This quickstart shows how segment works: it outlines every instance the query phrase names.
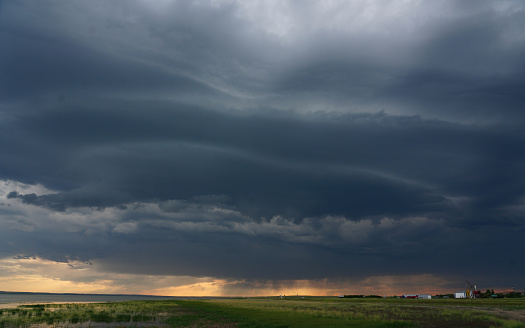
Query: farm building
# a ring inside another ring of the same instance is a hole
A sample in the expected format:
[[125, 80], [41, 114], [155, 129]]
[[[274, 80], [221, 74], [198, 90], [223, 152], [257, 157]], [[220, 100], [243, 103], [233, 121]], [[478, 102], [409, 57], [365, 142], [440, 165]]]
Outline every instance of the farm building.
[[414, 299], [431, 299], [431, 295], [427, 294], [404, 294], [406, 295], [402, 295], [401, 298]]
[[460, 292], [455, 292], [454, 294], [454, 298], [466, 298], [466, 292], [464, 291], [458, 291]]

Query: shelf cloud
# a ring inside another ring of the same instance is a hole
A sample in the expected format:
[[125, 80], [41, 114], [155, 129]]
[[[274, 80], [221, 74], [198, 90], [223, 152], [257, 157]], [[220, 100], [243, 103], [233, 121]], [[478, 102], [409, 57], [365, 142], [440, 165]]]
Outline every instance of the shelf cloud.
[[[437, 281], [444, 288], [460, 288], [465, 277], [491, 289], [523, 285], [525, 202], [525, 6], [519, 1], [371, 2], [219, 1], [99, 1], [62, 3], [47, 1], [0, 2], [0, 151], [0, 271], [4, 273], [6, 287], [17, 274], [12, 262], [34, 263], [25, 269], [41, 276], [45, 266], [68, 264], [51, 277], [74, 285], [93, 284], [93, 291], [127, 291], [122, 280], [141, 287], [133, 292], [194, 292], [203, 285], [215, 294], [279, 291], [287, 284], [312, 291], [335, 290], [333, 284], [374, 292], [367, 284], [385, 276], [402, 287], [411, 276], [416, 282]], [[113, 273], [123, 279], [103, 288], [97, 283]], [[67, 274], [77, 264], [92, 275]], [[143, 277], [169, 277], [153, 279], [149, 286]]]

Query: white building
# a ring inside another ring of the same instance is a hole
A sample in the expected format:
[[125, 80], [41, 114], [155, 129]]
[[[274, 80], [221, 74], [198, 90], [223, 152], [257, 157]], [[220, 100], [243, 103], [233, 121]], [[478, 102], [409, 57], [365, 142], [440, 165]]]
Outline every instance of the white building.
[[454, 294], [454, 298], [466, 298], [466, 292], [464, 291], [458, 291], [460, 292], [455, 292]]
[[401, 296], [401, 298], [414, 299], [431, 299], [431, 295], [427, 294], [405, 294]]

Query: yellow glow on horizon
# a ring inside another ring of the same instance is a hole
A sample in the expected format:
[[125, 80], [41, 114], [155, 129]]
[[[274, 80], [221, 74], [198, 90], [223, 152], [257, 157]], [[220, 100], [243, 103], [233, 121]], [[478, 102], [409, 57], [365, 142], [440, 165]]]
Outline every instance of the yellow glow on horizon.
[[[243, 281], [230, 281], [223, 279], [212, 279], [212, 280], [174, 287], [168, 287], [145, 291], [145, 293], [150, 295], [179, 296], [223, 296], [227, 297], [240, 296], [248, 297], [263, 296], [288, 295], [307, 295], [330, 296], [324, 289], [307, 286], [312, 284], [305, 280], [287, 281], [288, 285], [296, 287], [290, 288], [286, 288], [259, 286], [251, 287], [238, 287], [237, 285], [244, 286]], [[304, 287], [299, 285], [305, 283]]]
[[[50, 293], [54, 292], [85, 293], [111, 293], [115, 289], [110, 286], [109, 281], [86, 282], [70, 280], [66, 277], [75, 278], [67, 272], [72, 270], [72, 265], [68, 263], [40, 260], [42, 259], [4, 259], [0, 261], [0, 269], [2, 273], [0, 280], [0, 290], [22, 292], [41, 292]], [[80, 262], [76, 269], [79, 273], [85, 270], [81, 265], [88, 266]]]
[[226, 281], [218, 279], [213, 281], [200, 282], [192, 284], [173, 287], [167, 287], [146, 291], [145, 290], [145, 294], [163, 296], [224, 296], [222, 293], [222, 285]]
[[98, 284], [93, 284], [65, 281], [36, 276], [20, 276], [15, 278], [9, 277], [5, 278], [5, 277], [0, 278], [0, 289], [6, 291], [24, 292], [61, 293], [67, 292], [68, 293], [107, 293], [111, 292], [106, 286]]
[[96, 263], [90, 264], [76, 261], [58, 262], [35, 258], [9, 259], [0, 259], [0, 290], [19, 292], [80, 293], [119, 294], [136, 294], [166, 296], [244, 296], [248, 297], [286, 295], [336, 296], [343, 294], [381, 295], [397, 295], [417, 293], [437, 294], [454, 292], [447, 287], [448, 282], [445, 278], [429, 274], [413, 275], [396, 275], [372, 276], [359, 280], [354, 280], [342, 278], [336, 279], [302, 280], [278, 280], [274, 281], [256, 280], [232, 280], [209, 277], [161, 276], [106, 272]]

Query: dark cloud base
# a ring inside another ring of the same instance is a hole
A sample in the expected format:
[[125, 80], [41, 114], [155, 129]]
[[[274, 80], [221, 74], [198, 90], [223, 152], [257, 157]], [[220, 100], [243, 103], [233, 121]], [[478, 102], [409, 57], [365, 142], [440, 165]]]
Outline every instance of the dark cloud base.
[[[136, 102], [131, 109], [123, 103], [111, 110], [63, 105], [15, 115], [2, 131], [11, 161], [0, 163], [4, 177], [17, 181], [44, 183], [58, 192], [40, 195], [11, 191], [5, 198], [55, 211], [68, 212], [87, 207], [99, 212], [112, 208], [132, 213], [142, 203], [157, 204], [162, 213], [178, 213], [182, 222], [205, 226], [218, 224], [220, 229], [199, 234], [198, 229], [185, 232], [148, 227], [149, 213], [128, 220], [137, 223], [137, 230], [127, 236], [108, 232], [86, 239], [83, 229], [70, 239], [50, 230], [32, 242], [24, 245], [25, 254], [61, 261], [76, 259], [102, 261], [107, 270], [145, 274], [168, 274], [250, 279], [316, 279], [345, 276], [358, 278], [374, 274], [432, 273], [445, 274], [453, 267], [461, 266], [465, 275], [476, 276], [480, 258], [492, 257], [492, 264], [517, 279], [521, 270], [519, 250], [523, 247], [520, 235], [523, 230], [521, 199], [523, 184], [523, 132], [515, 127], [498, 125], [474, 126], [384, 114], [314, 114], [220, 111], [164, 103], [160, 109], [143, 109]], [[372, 232], [343, 236], [336, 234], [340, 226], [327, 227], [326, 217], [339, 217], [346, 222], [370, 222]], [[246, 235], [231, 227], [236, 224], [250, 224], [250, 229], [267, 224], [275, 217], [286, 219], [287, 234], [280, 234], [281, 224], [273, 223], [263, 235]], [[399, 225], [394, 229], [381, 229], [381, 219], [387, 217], [399, 222], [406, 218], [427, 218], [423, 225]], [[209, 213], [213, 206], [223, 211], [234, 211], [233, 217]], [[17, 235], [18, 240], [34, 239], [32, 234]], [[506, 249], [507, 258], [499, 256], [500, 247]], [[18, 254], [22, 250], [14, 248], [6, 254]]]
[[[17, 116], [3, 127], [3, 139], [8, 148], [6, 152], [11, 159], [0, 164], [5, 178], [26, 182], [40, 181], [62, 192], [51, 195], [16, 195], [26, 202], [63, 210], [69, 206], [108, 207], [138, 201], [186, 199], [203, 195], [226, 195], [232, 207], [255, 218], [279, 215], [296, 218], [325, 215], [342, 215], [355, 219], [371, 216], [402, 216], [437, 214], [447, 218], [452, 210], [456, 219], [478, 210], [489, 211], [517, 204], [525, 192], [522, 181], [525, 146], [524, 136], [520, 129], [511, 126], [493, 125], [479, 127], [424, 120], [417, 117], [397, 117], [384, 114], [360, 114], [339, 116], [315, 114], [310, 115], [290, 113], [283, 117], [259, 112], [255, 114], [220, 112], [178, 104], [150, 110], [147, 105], [121, 103], [114, 108], [86, 109], [64, 106]], [[461, 204], [452, 202], [454, 198], [469, 199]], [[37, 141], [28, 145], [28, 139]]]

